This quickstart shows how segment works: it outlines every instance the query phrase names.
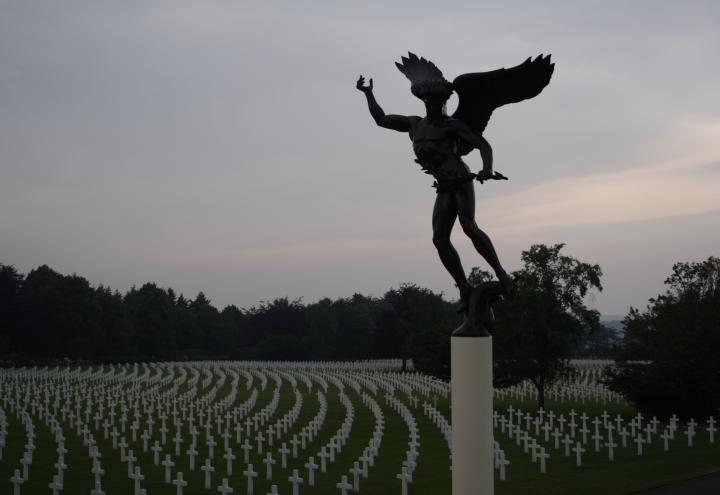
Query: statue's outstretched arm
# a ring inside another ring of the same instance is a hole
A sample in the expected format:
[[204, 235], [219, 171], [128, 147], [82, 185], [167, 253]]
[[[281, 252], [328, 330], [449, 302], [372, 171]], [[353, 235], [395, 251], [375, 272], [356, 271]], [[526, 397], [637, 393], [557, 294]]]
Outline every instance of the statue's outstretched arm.
[[368, 86], [364, 86], [364, 77], [360, 76], [356, 84], [356, 88], [364, 93], [367, 99], [369, 110], [371, 115], [378, 126], [402, 132], [409, 132], [411, 125], [411, 118], [406, 116], [396, 115], [386, 115], [377, 102], [372, 91], [373, 87], [372, 79], [369, 80]]

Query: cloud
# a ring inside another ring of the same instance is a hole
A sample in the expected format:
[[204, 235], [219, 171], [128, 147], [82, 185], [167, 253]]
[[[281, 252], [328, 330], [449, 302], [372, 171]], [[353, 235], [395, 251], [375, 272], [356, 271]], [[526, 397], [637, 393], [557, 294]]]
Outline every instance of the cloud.
[[511, 195], [490, 199], [482, 208], [494, 212], [494, 222], [489, 226], [500, 235], [535, 231], [548, 227], [634, 221], [705, 213], [720, 209], [720, 174], [717, 169], [717, 161], [720, 157], [720, 121], [704, 120], [685, 120], [675, 124], [672, 134], [656, 141], [654, 145], [669, 157], [666, 161], [650, 165], [636, 166], [613, 172], [552, 180], [518, 191]]

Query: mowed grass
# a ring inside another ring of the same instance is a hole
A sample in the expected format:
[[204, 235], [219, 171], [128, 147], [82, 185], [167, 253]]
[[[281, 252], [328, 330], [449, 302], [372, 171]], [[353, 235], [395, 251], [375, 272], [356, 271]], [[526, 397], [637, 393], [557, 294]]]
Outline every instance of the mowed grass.
[[[709, 443], [703, 418], [696, 418], [699, 424], [693, 446], [688, 448], [684, 425], [680, 425], [668, 452], [664, 452], [661, 439], [655, 437], [652, 444], [644, 446], [643, 457], [637, 456], [635, 443], [628, 439], [628, 448], [615, 448], [615, 461], [609, 461], [606, 447], [596, 454], [590, 439], [583, 457], [583, 467], [575, 467], [575, 453], [565, 458], [563, 445], [556, 451], [553, 439], [542, 441], [544, 434], [534, 435], [550, 454], [546, 473], [540, 473], [539, 463], [532, 463], [528, 455], [497, 428], [495, 436], [509, 461], [506, 481], [500, 481], [496, 471], [496, 493], [500, 495], [549, 493], [556, 494], [626, 494], [650, 487], [720, 470], [720, 445]], [[254, 452], [249, 459], [258, 475], [255, 479], [255, 494], [264, 495], [276, 484], [281, 495], [291, 495], [292, 489], [288, 478], [296, 468], [305, 481], [300, 487], [300, 494], [340, 494], [336, 485], [343, 474], [352, 482], [349, 470], [372, 438], [376, 418], [357, 393], [346, 385], [343, 392], [350, 398], [354, 409], [351, 435], [333, 463], [328, 462], [327, 473], [315, 472], [315, 487], [308, 487], [306, 463], [311, 454], [319, 465], [318, 451], [339, 429], [345, 418], [346, 410], [337, 387], [330, 383], [326, 394], [327, 412], [325, 423], [319, 433], [295, 459], [289, 453], [287, 469], [281, 469], [278, 449], [283, 441], [290, 448], [289, 440], [318, 413], [317, 384], [309, 391], [304, 383], [297, 382], [303, 401], [299, 416], [291, 429], [271, 449], [277, 462], [273, 467], [273, 481], [265, 480], [265, 465], [260, 460], [265, 456]], [[451, 490], [450, 452], [439, 430], [423, 412], [422, 403], [433, 399], [420, 397], [416, 408], [405, 393], [397, 390], [395, 394], [413, 413], [420, 432], [417, 466], [408, 489], [410, 495], [450, 494]], [[186, 454], [190, 439], [185, 425], [179, 460], [174, 454], [174, 427], [168, 419], [169, 430], [161, 459], [169, 452], [176, 463], [171, 472], [182, 471], [189, 484], [184, 493], [188, 495], [216, 493], [222, 478], [228, 478], [236, 494], [246, 495], [243, 452], [235, 443], [234, 432], [231, 442], [236, 459], [233, 463], [233, 474], [228, 477], [221, 439], [213, 425], [213, 433], [219, 445], [215, 447], [211, 490], [204, 490], [204, 473], [199, 469], [208, 454], [203, 428], [199, 426], [198, 447], [195, 470], [191, 472]], [[387, 404], [383, 390], [372, 396], [384, 412], [385, 426], [381, 447], [367, 479], [361, 478], [359, 492], [374, 495], [400, 494], [401, 483], [397, 478], [408, 448], [409, 434], [407, 423]], [[22, 487], [21, 494], [48, 494], [57, 457], [55, 441], [36, 410], [33, 419], [37, 436], [29, 480]], [[66, 420], [63, 425], [67, 448], [64, 494], [89, 494], [94, 485], [88, 449]], [[112, 448], [112, 438], [104, 439], [102, 428], [95, 430], [91, 419], [90, 426], [102, 454], [103, 490], [109, 495], [133, 494], [133, 482], [128, 478], [127, 465], [120, 462], [120, 451]], [[9, 480], [25, 449], [25, 429], [16, 414], [3, 405], [8, 419], [8, 433], [0, 467], [0, 493], [13, 493]], [[124, 435], [145, 475], [142, 485], [149, 494], [176, 494], [176, 487], [164, 481], [164, 466], [154, 466], [152, 451], [143, 452], [140, 429], [133, 443], [129, 423]], [[613, 416], [632, 417], [637, 413], [628, 405], [548, 401], [545, 410], [567, 415], [571, 409], [592, 417], [606, 411]], [[283, 380], [278, 405], [270, 424], [287, 413], [295, 404], [295, 395], [289, 382]], [[530, 400], [497, 400], [494, 407], [503, 413], [509, 405], [535, 414], [536, 404]], [[270, 379], [259, 395], [252, 414], [266, 406], [272, 399], [275, 383]], [[449, 399], [437, 398], [437, 407], [449, 421], [450, 417]], [[241, 378], [235, 406], [251, 396]], [[217, 392], [214, 403], [230, 394], [230, 379]], [[159, 421], [151, 444], [158, 438]], [[176, 394], [188, 391], [184, 384]], [[164, 385], [160, 391], [166, 391], [172, 385]]]

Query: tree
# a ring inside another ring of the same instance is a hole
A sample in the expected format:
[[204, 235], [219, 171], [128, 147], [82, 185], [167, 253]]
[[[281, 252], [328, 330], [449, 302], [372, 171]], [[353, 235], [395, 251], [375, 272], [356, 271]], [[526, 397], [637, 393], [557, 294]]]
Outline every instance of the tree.
[[337, 319], [336, 340], [335, 347], [337, 354], [335, 359], [366, 359], [371, 355], [372, 337], [375, 329], [374, 308], [374, 299], [356, 293], [349, 299], [339, 299], [332, 305]]
[[133, 333], [132, 342], [135, 353], [141, 356], [163, 357], [176, 349], [175, 318], [174, 301], [170, 294], [165, 290], [152, 283], [146, 283], [139, 289], [132, 288], [123, 298], [127, 309], [128, 320]]
[[[441, 294], [437, 294], [428, 289], [420, 287], [414, 284], [403, 284], [397, 289], [391, 289], [385, 293], [383, 299], [386, 304], [385, 309], [378, 314], [378, 331], [383, 333], [377, 337], [383, 337], [390, 345], [395, 356], [400, 356], [402, 360], [402, 370], [406, 371], [407, 361], [411, 356], [410, 352], [411, 348], [410, 341], [420, 334], [433, 328], [437, 321], [444, 318], [445, 303], [442, 298]], [[417, 357], [418, 349], [416, 345], [413, 358]]]
[[12, 340], [15, 336], [18, 314], [19, 292], [23, 282], [23, 277], [13, 266], [0, 264], [0, 348], [7, 350], [11, 350], [14, 346]]
[[615, 350], [615, 366], [607, 371], [607, 383], [611, 389], [623, 393], [641, 410], [649, 414], [665, 417], [676, 414], [682, 417], [695, 417], [717, 415], [720, 404], [720, 316], [720, 258], [711, 257], [702, 262], [678, 263], [673, 266], [672, 273], [665, 281], [667, 292], [650, 301], [644, 313], [632, 308], [624, 320], [625, 334]]
[[437, 313], [418, 331], [410, 336], [408, 343], [409, 354], [412, 358], [415, 370], [446, 380], [450, 380], [450, 338], [452, 331], [461, 324], [462, 318], [457, 312], [457, 308], [455, 304], [442, 301], [442, 306], [436, 307]]
[[308, 326], [308, 335], [306, 338], [306, 347], [312, 350], [312, 358], [316, 359], [327, 360], [331, 359], [337, 355], [336, 344], [337, 344], [338, 316], [332, 300], [328, 298], [323, 298], [317, 302], [306, 307], [306, 318]]
[[46, 357], [91, 358], [99, 352], [105, 337], [105, 331], [102, 324], [102, 312], [94, 290], [86, 279], [76, 275], [61, 275], [44, 264], [28, 274], [18, 294], [20, 310], [19, 315], [22, 332], [18, 332], [18, 340], [20, 348], [29, 355]]
[[493, 331], [494, 357], [494, 377], [496, 386], [504, 387], [529, 379], [537, 389], [538, 407], [544, 407], [546, 387], [556, 380], [568, 375], [571, 369], [569, 364], [585, 333], [599, 326], [599, 312], [586, 307], [584, 299], [590, 289], [602, 290], [600, 279], [602, 274], [600, 266], [582, 262], [572, 257], [560, 254], [564, 244], [549, 246], [539, 244], [522, 253], [523, 268], [516, 272], [517, 290], [513, 298], [497, 305], [497, 322]]

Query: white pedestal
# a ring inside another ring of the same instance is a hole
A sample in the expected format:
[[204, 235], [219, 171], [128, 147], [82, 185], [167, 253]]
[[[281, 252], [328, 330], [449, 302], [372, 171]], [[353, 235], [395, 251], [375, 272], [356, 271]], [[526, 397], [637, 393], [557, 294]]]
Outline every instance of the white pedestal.
[[494, 484], [493, 425], [492, 420], [493, 402], [492, 367], [492, 337], [451, 337], [451, 363], [452, 477], [452, 495], [494, 495]]

